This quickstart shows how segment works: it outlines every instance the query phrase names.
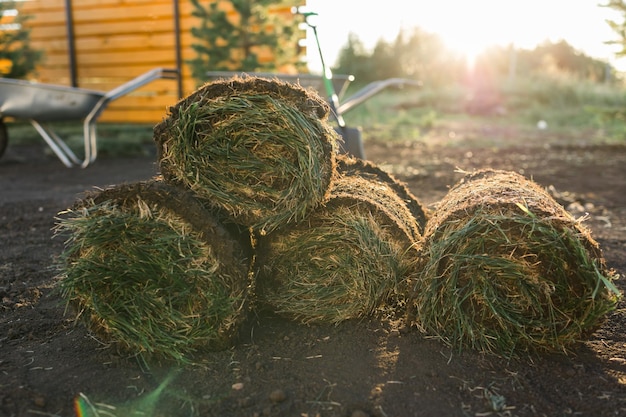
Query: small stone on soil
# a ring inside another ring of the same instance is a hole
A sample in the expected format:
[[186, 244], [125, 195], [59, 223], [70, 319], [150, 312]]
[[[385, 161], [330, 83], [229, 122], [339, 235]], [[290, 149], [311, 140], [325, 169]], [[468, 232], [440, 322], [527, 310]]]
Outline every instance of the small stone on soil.
[[286, 400], [287, 396], [285, 392], [281, 389], [276, 389], [269, 394], [269, 399], [274, 403], [280, 403]]
[[34, 398], [34, 403], [36, 406], [41, 408], [45, 407], [46, 403], [46, 401], [44, 397], [42, 396], [38, 396]]

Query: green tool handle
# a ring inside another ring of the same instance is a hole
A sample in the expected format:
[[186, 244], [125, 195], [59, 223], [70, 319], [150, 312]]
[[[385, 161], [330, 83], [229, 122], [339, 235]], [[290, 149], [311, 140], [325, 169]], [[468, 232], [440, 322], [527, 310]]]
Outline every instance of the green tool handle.
[[332, 72], [330, 68], [326, 66], [323, 55], [317, 31], [317, 27], [309, 22], [308, 18], [311, 16], [316, 16], [317, 13], [310, 12], [308, 13], [302, 13], [305, 17], [305, 22], [313, 31], [322, 66], [324, 86], [329, 98], [331, 109], [339, 125], [342, 129], [346, 126], [342, 116], [338, 111], [339, 101], [332, 82]]

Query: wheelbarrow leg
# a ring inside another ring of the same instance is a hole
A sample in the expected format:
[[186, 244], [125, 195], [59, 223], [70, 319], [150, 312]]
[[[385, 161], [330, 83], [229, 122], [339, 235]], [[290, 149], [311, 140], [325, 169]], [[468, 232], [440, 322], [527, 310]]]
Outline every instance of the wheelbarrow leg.
[[84, 139], [85, 153], [83, 162], [81, 163], [81, 167], [84, 168], [95, 161], [97, 157], [97, 149], [96, 126], [96, 119], [88, 117], [84, 123], [83, 129]]
[[8, 131], [6, 125], [2, 119], [0, 117], [0, 156], [1, 158], [7, 148], [8, 142]]
[[81, 163], [74, 153], [60, 137], [53, 131], [45, 128], [37, 121], [31, 119], [30, 122], [40, 135], [46, 142], [52, 150], [66, 167], [70, 168]]
[[111, 102], [157, 79], [176, 79], [179, 75], [177, 70], [161, 68], [157, 68], [141, 75], [118, 87], [106, 93], [93, 108], [83, 122], [84, 137], [85, 157], [83, 161], [78, 163], [82, 168], [86, 168], [89, 164], [95, 161], [97, 156], [97, 149], [96, 124], [100, 114], [107, 106]]

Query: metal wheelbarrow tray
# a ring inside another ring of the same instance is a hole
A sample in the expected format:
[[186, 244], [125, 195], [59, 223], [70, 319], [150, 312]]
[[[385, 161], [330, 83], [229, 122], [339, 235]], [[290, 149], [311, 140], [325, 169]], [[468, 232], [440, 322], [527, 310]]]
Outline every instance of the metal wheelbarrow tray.
[[[176, 79], [178, 75], [176, 70], [171, 69], [155, 68], [107, 92], [41, 83], [34, 83], [22, 80], [0, 78], [0, 157], [5, 150], [8, 140], [8, 136], [6, 126], [3, 121], [4, 117], [11, 117], [16, 119], [29, 121], [65, 166], [70, 167], [77, 166], [86, 167], [97, 159], [97, 146], [96, 125], [97, 119], [110, 102], [127, 94], [154, 80], [161, 79]], [[75, 121], [83, 119], [84, 158], [81, 160], [53, 130], [44, 124], [50, 122]]]

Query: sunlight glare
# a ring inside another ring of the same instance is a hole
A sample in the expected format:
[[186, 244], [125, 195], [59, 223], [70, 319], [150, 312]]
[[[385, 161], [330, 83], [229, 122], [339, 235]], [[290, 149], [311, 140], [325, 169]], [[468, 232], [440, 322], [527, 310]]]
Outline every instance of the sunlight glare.
[[[307, 0], [307, 8], [319, 12], [319, 32], [322, 48], [328, 62], [333, 63], [340, 49], [346, 44], [349, 32], [356, 34], [366, 47], [373, 48], [378, 40], [393, 41], [402, 27], [408, 29], [418, 27], [428, 32], [438, 34], [450, 49], [457, 53], [465, 55], [470, 62], [483, 51], [493, 46], [505, 47], [511, 45], [517, 48], [531, 49], [546, 41], [556, 42], [564, 40], [575, 48], [595, 58], [616, 61], [614, 56], [615, 48], [604, 43], [616, 37], [608, 25], [606, 19], [621, 20], [617, 12], [599, 6], [596, 1], [574, 2], [567, 0], [537, 0], [515, 1], [489, 0], [433, 2], [401, 0], [386, 0], [384, 7], [377, 3], [367, 3], [357, 0], [344, 0], [340, 2], [327, 0]], [[309, 47], [308, 59], [315, 69], [317, 50]], [[307, 43], [311, 45], [313, 35], [308, 35]]]
[[[429, 3], [428, 8], [429, 17], [421, 23], [426, 29], [439, 34], [443, 40], [452, 50], [465, 56], [471, 64], [479, 54], [492, 47], [513, 45], [517, 48], [532, 48], [546, 41], [559, 41], [567, 37], [568, 33], [580, 32], [580, 27], [585, 27], [585, 20], [589, 16], [577, 14], [567, 8], [563, 2], [549, 2], [533, 0], [522, 2], [506, 2], [495, 0], [479, 0], [472, 2], [454, 2], [453, 6], [449, 3]], [[600, 20], [597, 25], [605, 23]]]

